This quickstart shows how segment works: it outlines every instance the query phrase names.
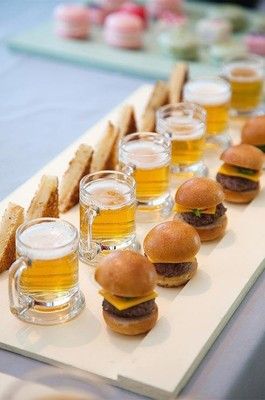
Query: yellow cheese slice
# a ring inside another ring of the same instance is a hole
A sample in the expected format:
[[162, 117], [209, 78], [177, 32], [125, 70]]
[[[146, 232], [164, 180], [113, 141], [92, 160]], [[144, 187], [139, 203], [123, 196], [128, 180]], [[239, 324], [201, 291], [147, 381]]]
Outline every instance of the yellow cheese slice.
[[220, 168], [218, 172], [224, 175], [232, 176], [237, 177], [248, 179], [255, 182], [258, 182], [261, 175], [261, 171], [260, 173], [259, 171], [252, 175], [245, 174], [238, 171], [237, 168], [231, 165], [227, 164], [223, 164]]
[[158, 295], [157, 293], [153, 291], [153, 292], [143, 297], [126, 298], [113, 295], [106, 291], [100, 289], [99, 293], [110, 303], [119, 310], [121, 311], [140, 304], [147, 301], [155, 299]]
[[[194, 209], [188, 208], [177, 203], [175, 205], [175, 211], [179, 213], [192, 212], [193, 212]], [[214, 206], [214, 207], [202, 209], [199, 209], [202, 214], [215, 214], [216, 210], [216, 206]]]

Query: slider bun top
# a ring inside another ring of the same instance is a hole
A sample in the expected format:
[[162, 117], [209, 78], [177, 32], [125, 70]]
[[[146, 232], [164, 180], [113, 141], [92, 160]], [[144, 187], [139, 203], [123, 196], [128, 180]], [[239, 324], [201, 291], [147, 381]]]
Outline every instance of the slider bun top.
[[144, 240], [143, 246], [145, 254], [146, 254], [152, 263], [172, 263], [189, 262], [193, 260], [199, 249], [201, 244], [199, 235], [195, 229], [190, 225], [179, 220], [177, 220], [164, 222], [159, 224], [149, 231]]
[[179, 204], [188, 208], [194, 209], [198, 208], [200, 209], [213, 207], [220, 203], [224, 200], [224, 195], [222, 187], [219, 183], [212, 179], [200, 177], [195, 177], [184, 182], [178, 189], [175, 196], [175, 201]]
[[104, 289], [114, 295], [125, 297], [139, 297], [144, 296], [152, 292], [156, 284], [157, 276], [155, 268], [151, 262], [147, 258], [140, 254], [130, 250], [125, 250], [123, 251], [116, 251], [108, 255], [101, 260], [98, 265], [95, 274], [95, 279], [102, 287]]
[[241, 136], [242, 142], [243, 143], [245, 143], [255, 145], [264, 145], [265, 143], [265, 115], [260, 116], [254, 117], [248, 120], [243, 127]]
[[221, 156], [221, 160], [229, 164], [244, 168], [247, 168], [255, 170], [261, 170], [264, 160], [264, 156], [263, 152], [259, 149], [251, 145], [247, 144], [240, 144], [238, 145], [229, 147], [228, 149], [223, 152]]

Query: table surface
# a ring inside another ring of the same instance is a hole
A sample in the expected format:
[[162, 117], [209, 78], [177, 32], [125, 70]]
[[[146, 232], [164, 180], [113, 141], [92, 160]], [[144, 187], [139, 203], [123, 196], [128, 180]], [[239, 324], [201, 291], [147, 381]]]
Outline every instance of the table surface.
[[[36, 172], [98, 120], [119, 103], [135, 89], [146, 81], [119, 74], [102, 72], [94, 69], [84, 69], [61, 63], [10, 53], [5, 46], [6, 38], [48, 19], [51, 15], [53, 8], [60, 1], [52, 0], [0, 0], [0, 158], [0, 199], [2, 199]], [[198, 399], [265, 399], [264, 361], [265, 357], [265, 273], [262, 274], [211, 349], [181, 394], [181, 398]], [[4, 351], [0, 349], [0, 372], [23, 379], [27, 375], [44, 364]], [[143, 399], [143, 397], [114, 388], [114, 399]]]

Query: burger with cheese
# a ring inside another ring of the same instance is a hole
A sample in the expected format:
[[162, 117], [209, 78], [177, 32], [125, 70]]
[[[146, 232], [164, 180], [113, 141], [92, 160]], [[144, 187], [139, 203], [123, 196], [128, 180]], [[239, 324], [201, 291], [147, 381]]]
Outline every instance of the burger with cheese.
[[133, 251], [127, 250], [122, 251], [116, 251], [104, 257], [97, 267], [95, 274], [96, 281], [101, 285], [102, 289], [100, 293], [104, 298], [102, 305], [103, 309], [103, 316], [106, 323], [112, 330], [121, 334], [130, 335], [137, 335], [147, 332], [153, 328], [158, 318], [158, 308], [155, 302], [157, 294], [153, 291], [157, 281], [157, 275], [153, 264], [145, 257]]
[[221, 158], [224, 163], [219, 170], [216, 177], [217, 181], [222, 185], [225, 195], [225, 200], [236, 203], [248, 203], [256, 197], [260, 189], [259, 181], [264, 158], [262, 151], [254, 146], [247, 144], [239, 144], [241, 145], [232, 146], [222, 153]]
[[242, 143], [250, 144], [261, 149], [265, 154], [265, 115], [261, 115], [263, 116], [257, 116], [250, 119], [246, 122], [242, 130], [241, 137]]
[[197, 269], [197, 261], [195, 257], [199, 250], [201, 244], [199, 236], [195, 229], [189, 225], [179, 220], [178, 220], [161, 223], [154, 227], [147, 235], [144, 240], [143, 246], [146, 257], [154, 264], [158, 275], [158, 285], [165, 287], [175, 287], [183, 285], [193, 277]]
[[176, 203], [175, 208], [177, 212], [175, 218], [182, 220], [193, 226], [199, 234], [201, 241], [211, 241], [223, 236], [227, 225], [226, 209], [223, 204], [224, 197], [224, 193], [221, 185], [212, 179], [199, 177], [195, 177], [183, 183], [178, 189], [175, 196]]

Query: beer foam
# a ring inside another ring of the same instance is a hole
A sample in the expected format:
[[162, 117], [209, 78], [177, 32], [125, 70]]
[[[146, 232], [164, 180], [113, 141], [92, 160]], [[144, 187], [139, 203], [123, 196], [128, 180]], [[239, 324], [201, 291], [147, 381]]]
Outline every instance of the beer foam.
[[23, 231], [20, 235], [19, 240], [17, 243], [17, 250], [20, 255], [24, 255], [32, 259], [37, 259], [41, 260], [46, 259], [53, 259], [60, 258], [65, 256], [73, 251], [73, 242], [76, 237], [75, 232], [71, 226], [62, 221], [52, 221], [50, 222], [44, 222], [30, 226]]
[[167, 132], [169, 132], [171, 136], [172, 140], [185, 141], [198, 140], [202, 138], [205, 132], [205, 124], [200, 121], [199, 120], [189, 116], [182, 116], [180, 117], [176, 116], [172, 116], [167, 118]]
[[225, 67], [225, 74], [228, 78], [229, 80], [239, 82], [254, 82], [263, 79], [263, 75], [262, 68], [257, 66], [247, 64], [243, 67], [241, 63], [234, 62], [236, 63], [232, 63]]
[[102, 209], [117, 209], [131, 202], [132, 197], [131, 193], [131, 189], [129, 185], [119, 180], [109, 178], [103, 179], [103, 178], [91, 182], [84, 188], [92, 197], [93, 204]]
[[151, 169], [158, 168], [165, 165], [169, 160], [168, 154], [162, 145], [148, 141], [140, 141], [136, 142], [130, 142], [126, 143], [125, 151], [122, 155], [123, 159], [122, 160], [124, 164], [132, 164], [136, 167], [142, 169]]
[[231, 96], [229, 87], [224, 82], [220, 81], [213, 81], [201, 80], [187, 83], [184, 88], [184, 100], [186, 101], [195, 103], [206, 106], [210, 106], [222, 104], [229, 102]]

